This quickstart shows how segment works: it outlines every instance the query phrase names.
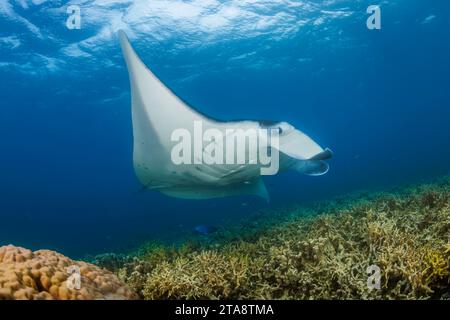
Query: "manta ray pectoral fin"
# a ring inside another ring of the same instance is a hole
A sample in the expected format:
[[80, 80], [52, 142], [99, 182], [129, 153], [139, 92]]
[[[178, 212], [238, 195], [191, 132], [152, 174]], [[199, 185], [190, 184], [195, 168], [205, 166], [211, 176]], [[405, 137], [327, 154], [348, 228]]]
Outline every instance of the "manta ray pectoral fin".
[[[186, 131], [192, 135], [196, 123], [200, 123], [204, 127], [216, 127], [215, 121], [200, 113], [188, 105], [176, 95], [161, 81], [154, 74], [139, 57], [131, 45], [124, 31], [119, 31], [118, 35], [129, 74], [132, 100], [133, 148], [133, 156], [136, 175], [142, 184], [148, 185], [149, 189], [167, 190], [169, 187], [155, 187], [150, 182], [155, 180], [167, 182], [171, 185], [176, 185], [178, 181], [173, 174], [177, 169], [171, 157], [176, 138], [175, 133], [180, 132], [185, 133]], [[192, 177], [199, 179], [200, 172], [196, 171], [196, 166], [191, 166], [188, 170]], [[190, 181], [195, 184], [194, 179]], [[175, 193], [180, 192], [176, 189]]]
[[228, 196], [251, 195], [259, 196], [269, 202], [270, 200], [269, 194], [262, 179], [259, 178], [255, 180], [227, 186], [213, 187], [209, 186], [205, 187], [193, 186], [189, 188], [172, 188], [161, 190], [161, 192], [169, 196], [185, 199], [198, 199], [196, 200], [224, 197]]
[[[130, 80], [132, 103], [132, 112], [133, 132], [135, 147], [135, 153], [138, 157], [139, 162], [143, 161], [139, 156], [143, 153], [149, 154], [149, 148], [155, 153], [166, 154], [173, 146], [171, 140], [171, 136], [175, 130], [180, 128], [190, 130], [193, 128], [195, 121], [202, 121], [204, 126], [209, 125], [213, 121], [198, 112], [189, 106], [176, 95], [161, 81], [155, 75], [143, 62], [139, 57], [131, 45], [125, 33], [120, 30], [119, 35], [120, 42], [128, 71]], [[151, 159], [152, 162], [160, 160], [156, 157], [156, 159]], [[156, 146], [160, 152], [153, 150]], [[153, 166], [154, 162], [147, 165]], [[155, 145], [157, 141], [160, 145]]]

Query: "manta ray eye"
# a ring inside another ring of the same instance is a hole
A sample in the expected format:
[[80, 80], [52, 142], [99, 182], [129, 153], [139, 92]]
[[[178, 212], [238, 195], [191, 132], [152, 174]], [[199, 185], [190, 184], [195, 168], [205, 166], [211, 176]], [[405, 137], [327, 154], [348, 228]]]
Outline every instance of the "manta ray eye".
[[278, 129], [279, 135], [286, 135], [288, 134], [292, 131], [293, 127], [288, 123], [285, 122], [281, 122], [276, 125], [276, 129]]

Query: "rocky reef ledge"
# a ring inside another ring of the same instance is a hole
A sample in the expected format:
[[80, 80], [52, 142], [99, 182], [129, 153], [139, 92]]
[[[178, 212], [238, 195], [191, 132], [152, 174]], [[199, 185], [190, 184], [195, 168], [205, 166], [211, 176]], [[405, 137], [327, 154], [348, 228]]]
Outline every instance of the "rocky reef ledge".
[[[96, 262], [112, 270], [144, 299], [450, 299], [450, 179], [446, 178], [435, 183], [404, 188], [387, 193], [362, 193], [311, 206], [273, 210], [259, 218], [253, 218], [239, 227], [223, 230], [207, 241], [199, 239], [191, 239], [181, 246], [173, 247], [150, 243], [137, 252], [126, 256], [110, 254], [97, 257]], [[376, 278], [370, 278], [378, 269], [379, 275], [379, 287], [368, 285]]]
[[41, 300], [52, 300], [56, 299], [69, 300], [108, 299], [130, 299], [137, 298], [136, 294], [125, 284], [121, 281], [111, 272], [88, 263], [79, 261], [74, 261], [56, 252], [48, 250], [39, 250], [34, 252], [23, 248], [10, 245], [0, 247], [0, 300], [10, 299]]

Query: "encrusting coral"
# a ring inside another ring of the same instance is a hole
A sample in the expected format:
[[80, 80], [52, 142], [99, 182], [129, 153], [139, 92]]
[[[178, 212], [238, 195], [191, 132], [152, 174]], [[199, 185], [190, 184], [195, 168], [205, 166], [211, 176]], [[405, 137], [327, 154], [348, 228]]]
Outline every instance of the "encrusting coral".
[[[20, 247], [10, 245], [0, 247], [0, 299], [31, 299], [35, 300], [48, 299], [76, 300], [97, 299], [130, 299], [137, 298], [136, 294], [126, 285], [119, 280], [113, 273], [86, 262], [74, 261], [56, 252], [48, 250], [39, 250], [34, 252]], [[79, 272], [80, 286], [68, 286], [68, 279], [72, 274], [69, 268], [76, 268]]]
[[[229, 229], [215, 236], [218, 240], [203, 243], [192, 241], [179, 248], [152, 245], [136, 254], [114, 272], [138, 292], [141, 298], [150, 299], [401, 299], [450, 298], [450, 184], [448, 178], [439, 183], [415, 187], [389, 194], [367, 194], [357, 197], [340, 199], [308, 208], [293, 208], [281, 213], [278, 211], [248, 223], [244, 228]], [[380, 289], [368, 286], [370, 265], [378, 267], [380, 272]]]

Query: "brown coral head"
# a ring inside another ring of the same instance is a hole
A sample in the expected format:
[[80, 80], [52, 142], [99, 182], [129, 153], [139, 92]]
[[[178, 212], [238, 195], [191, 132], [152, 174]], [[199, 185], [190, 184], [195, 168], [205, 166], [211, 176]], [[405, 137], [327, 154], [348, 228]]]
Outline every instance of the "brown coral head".
[[34, 252], [24, 248], [9, 245], [0, 247], [0, 299], [25, 299], [32, 300], [45, 299], [78, 300], [101, 299], [133, 299], [137, 298], [136, 294], [123, 283], [111, 272], [85, 262], [72, 260], [65, 256], [56, 252], [48, 250], [39, 250]]

